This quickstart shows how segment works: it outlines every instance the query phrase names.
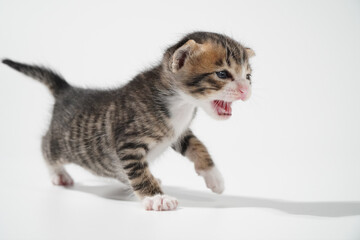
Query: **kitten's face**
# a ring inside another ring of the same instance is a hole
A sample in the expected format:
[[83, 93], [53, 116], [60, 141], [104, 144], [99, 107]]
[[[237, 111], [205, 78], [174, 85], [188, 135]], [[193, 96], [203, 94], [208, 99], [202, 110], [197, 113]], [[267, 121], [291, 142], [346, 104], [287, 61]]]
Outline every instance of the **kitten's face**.
[[192, 40], [190, 40], [177, 50], [176, 50], [170, 62], [170, 67], [173, 71], [176, 77], [178, 86], [189, 100], [193, 101], [197, 106], [202, 107], [210, 116], [221, 120], [230, 118], [232, 114], [232, 110], [231, 106], [233, 102], [239, 100], [246, 101], [251, 95], [251, 68], [247, 59], [255, 54], [251, 49], [245, 48], [239, 44], [232, 42], [231, 47], [210, 41], [199, 44]]

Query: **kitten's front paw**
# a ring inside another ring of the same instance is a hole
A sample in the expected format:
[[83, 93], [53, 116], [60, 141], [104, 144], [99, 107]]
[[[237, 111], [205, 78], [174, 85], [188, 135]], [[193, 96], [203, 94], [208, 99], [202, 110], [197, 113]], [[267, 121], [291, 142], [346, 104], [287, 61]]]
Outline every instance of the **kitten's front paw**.
[[145, 197], [143, 200], [143, 204], [146, 210], [163, 211], [171, 210], [175, 210], [177, 208], [178, 204], [177, 198], [176, 200], [175, 198], [165, 195], [154, 195], [156, 196], [149, 197]]
[[224, 191], [224, 181], [222, 176], [218, 169], [216, 167], [212, 167], [211, 169], [206, 171], [202, 170], [198, 171], [198, 174], [204, 177], [205, 183], [206, 181], [206, 186], [214, 192], [220, 194]]

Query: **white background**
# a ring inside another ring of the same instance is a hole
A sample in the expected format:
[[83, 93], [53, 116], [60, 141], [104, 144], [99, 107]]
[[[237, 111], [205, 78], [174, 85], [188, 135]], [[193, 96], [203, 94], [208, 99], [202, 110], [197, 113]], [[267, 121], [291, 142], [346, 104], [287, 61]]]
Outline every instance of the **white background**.
[[213, 120], [200, 111], [192, 126], [193, 130], [209, 149], [226, 181], [226, 191], [220, 196], [211, 193], [200, 178], [194, 173], [192, 164], [169, 149], [152, 168], [153, 173], [163, 181], [165, 192], [180, 199], [180, 208], [174, 212], [145, 212], [138, 203], [127, 197], [128, 193], [119, 182], [95, 177], [75, 166], [69, 166], [69, 171], [77, 183], [72, 190], [51, 186], [40, 150], [40, 140], [49, 123], [53, 99], [45, 87], [3, 65], [0, 66], [0, 239], [267, 239], [360, 239], [360, 1], [163, 1], [39, 1], [0, 0], [0, 56], [24, 62], [44, 64], [60, 71], [71, 84], [78, 86], [107, 88], [124, 84], [140, 71], [158, 62], [166, 48], [190, 31], [203, 30], [224, 33], [253, 48], [257, 55], [252, 59], [253, 73], [253, 96], [247, 103], [240, 102], [233, 104], [233, 115], [230, 120], [221, 122]]

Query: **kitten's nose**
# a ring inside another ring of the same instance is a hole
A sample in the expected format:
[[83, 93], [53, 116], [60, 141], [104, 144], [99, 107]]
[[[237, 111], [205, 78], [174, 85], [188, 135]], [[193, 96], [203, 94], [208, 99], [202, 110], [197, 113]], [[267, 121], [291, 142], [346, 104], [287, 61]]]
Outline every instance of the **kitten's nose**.
[[247, 94], [247, 93], [249, 89], [247, 86], [243, 85], [238, 85], [238, 91], [242, 94]]
[[247, 86], [243, 84], [239, 84], [237, 88], [237, 89], [239, 93], [239, 99], [243, 100], [243, 101], [247, 99], [248, 97], [249, 90], [249, 86]]
[[243, 94], [246, 94], [248, 91], [248, 89], [244, 87], [243, 88], [239, 88], [239, 92]]

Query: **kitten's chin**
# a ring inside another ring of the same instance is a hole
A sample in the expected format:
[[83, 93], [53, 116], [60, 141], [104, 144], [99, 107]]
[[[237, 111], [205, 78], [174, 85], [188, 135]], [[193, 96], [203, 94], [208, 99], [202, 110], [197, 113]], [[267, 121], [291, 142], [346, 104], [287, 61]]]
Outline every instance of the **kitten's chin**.
[[212, 117], [215, 118], [217, 120], [226, 120], [230, 118], [232, 116], [230, 115], [221, 115], [213, 114], [216, 115]]

